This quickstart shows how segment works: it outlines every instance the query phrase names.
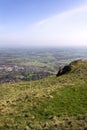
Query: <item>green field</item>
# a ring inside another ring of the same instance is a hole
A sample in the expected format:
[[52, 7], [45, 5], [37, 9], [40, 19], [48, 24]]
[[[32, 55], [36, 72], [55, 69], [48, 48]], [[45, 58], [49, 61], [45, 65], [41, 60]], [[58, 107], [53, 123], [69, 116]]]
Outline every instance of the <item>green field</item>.
[[59, 77], [53, 76], [48, 77], [41, 80], [28, 82], [21, 82], [13, 84], [4, 84], [0, 85], [0, 130], [51, 130], [86, 130], [87, 128], [87, 77], [87, 62], [85, 61], [79, 61], [76, 63], [72, 63], [72, 68], [71, 72], [68, 73]]

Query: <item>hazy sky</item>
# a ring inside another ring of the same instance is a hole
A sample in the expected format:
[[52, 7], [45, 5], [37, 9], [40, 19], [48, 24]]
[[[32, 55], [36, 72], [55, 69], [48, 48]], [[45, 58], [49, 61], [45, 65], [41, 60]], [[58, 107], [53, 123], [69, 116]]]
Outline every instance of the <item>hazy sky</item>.
[[13, 46], [17, 45], [22, 46], [20, 45], [31, 46], [39, 46], [37, 45], [44, 46], [76, 46], [74, 45], [78, 46], [82, 45], [83, 46], [87, 46], [87, 0], [0, 0], [0, 46], [4, 46], [6, 45]]

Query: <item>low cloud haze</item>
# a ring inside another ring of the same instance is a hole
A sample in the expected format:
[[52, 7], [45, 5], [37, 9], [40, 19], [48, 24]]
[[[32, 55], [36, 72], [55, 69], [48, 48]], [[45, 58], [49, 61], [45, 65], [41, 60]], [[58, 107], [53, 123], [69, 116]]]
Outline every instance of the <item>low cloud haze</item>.
[[3, 46], [87, 46], [87, 9], [87, 5], [85, 4], [86, 5], [81, 5], [72, 9], [66, 10], [57, 14], [55, 14], [51, 16], [46, 19], [44, 19], [40, 21], [26, 25], [27, 24], [21, 25], [17, 25], [17, 23], [14, 27], [13, 24], [9, 25], [4, 23], [0, 25], [0, 44], [1, 48]]

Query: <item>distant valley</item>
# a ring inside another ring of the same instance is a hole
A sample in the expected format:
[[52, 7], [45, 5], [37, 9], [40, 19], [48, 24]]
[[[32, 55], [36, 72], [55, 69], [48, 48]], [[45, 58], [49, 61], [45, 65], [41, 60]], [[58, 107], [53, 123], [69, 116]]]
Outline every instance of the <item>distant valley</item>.
[[11, 49], [5, 49], [7, 48], [0, 49], [0, 83], [10, 82], [27, 81], [34, 80], [38, 80], [45, 77], [56, 74], [60, 65], [63, 66], [70, 63], [71, 61], [79, 59], [86, 59], [87, 57], [87, 49], [85, 48], [76, 48], [72, 47], [72, 48], [67, 47], [65, 48], [23, 48], [17, 49], [19, 48]]

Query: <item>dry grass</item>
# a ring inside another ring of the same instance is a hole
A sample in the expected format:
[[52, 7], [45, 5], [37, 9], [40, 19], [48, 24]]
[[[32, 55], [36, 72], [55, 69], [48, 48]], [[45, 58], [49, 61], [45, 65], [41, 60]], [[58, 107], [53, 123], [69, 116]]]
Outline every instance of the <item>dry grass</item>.
[[87, 130], [87, 79], [87, 62], [85, 61], [80, 61], [72, 64], [72, 70], [71, 72], [59, 77], [52, 76], [38, 81], [30, 82], [23, 82], [12, 84], [6, 84], [0, 85], [0, 130]]

